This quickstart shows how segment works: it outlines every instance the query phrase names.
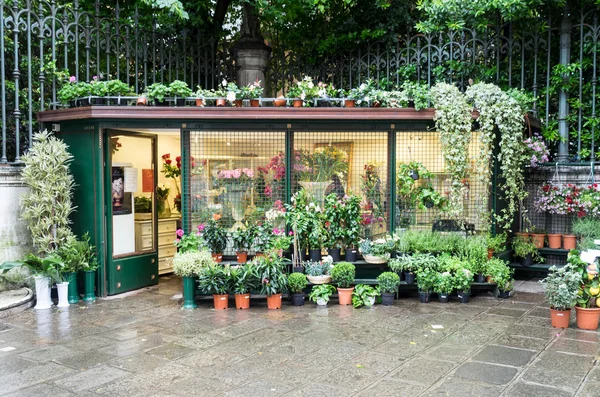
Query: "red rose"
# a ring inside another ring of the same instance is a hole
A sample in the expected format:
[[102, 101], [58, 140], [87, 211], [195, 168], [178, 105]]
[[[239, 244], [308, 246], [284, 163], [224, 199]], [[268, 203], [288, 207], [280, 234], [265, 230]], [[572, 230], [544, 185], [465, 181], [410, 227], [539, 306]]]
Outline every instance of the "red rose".
[[177, 156], [176, 159], [177, 162], [180, 162], [181, 160], [181, 156]]
[[177, 168], [181, 169], [179, 168], [181, 168], [181, 163], [177, 162]]
[[172, 163], [172, 160], [168, 159], [166, 159], [165, 162], [168, 166], [169, 165]]

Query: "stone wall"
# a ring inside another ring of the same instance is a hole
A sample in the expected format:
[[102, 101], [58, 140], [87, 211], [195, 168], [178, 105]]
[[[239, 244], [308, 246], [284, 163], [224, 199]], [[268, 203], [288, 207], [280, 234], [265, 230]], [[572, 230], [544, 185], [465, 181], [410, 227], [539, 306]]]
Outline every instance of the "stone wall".
[[30, 234], [27, 228], [26, 222], [20, 218], [20, 197], [27, 189], [21, 177], [21, 167], [7, 166], [0, 166], [0, 263], [9, 260], [21, 259], [25, 254], [31, 251], [32, 245]]

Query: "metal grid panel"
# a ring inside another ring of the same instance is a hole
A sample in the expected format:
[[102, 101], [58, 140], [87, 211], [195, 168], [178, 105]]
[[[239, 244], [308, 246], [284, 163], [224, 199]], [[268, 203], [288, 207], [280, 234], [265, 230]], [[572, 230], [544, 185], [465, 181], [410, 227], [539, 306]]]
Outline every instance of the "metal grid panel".
[[[449, 174], [445, 171], [445, 167], [441, 144], [438, 133], [434, 131], [416, 131], [406, 132], [398, 131], [396, 135], [396, 154], [397, 176], [403, 164], [414, 162], [419, 163], [431, 174], [431, 178], [419, 178], [414, 184], [411, 192], [428, 185], [437, 193], [448, 199], [451, 183]], [[476, 173], [476, 156], [480, 149], [478, 134], [473, 132], [469, 146], [470, 170], [468, 178], [463, 182], [466, 187], [463, 202], [464, 214], [463, 218], [468, 225], [478, 231], [487, 228], [486, 223], [490, 191], [480, 180], [480, 175]], [[436, 221], [442, 221], [449, 218], [437, 206], [423, 209], [410, 200], [410, 195], [403, 195], [399, 193], [402, 187], [402, 182], [397, 178], [397, 192], [395, 224], [395, 228], [414, 228], [431, 230]]]
[[[294, 152], [292, 158], [293, 171], [292, 178], [292, 194], [304, 187], [312, 191], [320, 202], [327, 194], [334, 193], [341, 197], [346, 194], [353, 193], [362, 196], [363, 224], [362, 236], [371, 238], [386, 235], [390, 213], [389, 205], [388, 162], [388, 133], [371, 131], [351, 132], [335, 132], [311, 131], [311, 132], [294, 132], [293, 144]], [[319, 182], [321, 185], [309, 184], [305, 182]]]
[[[212, 219], [217, 219], [223, 227], [231, 231], [243, 226], [244, 222], [255, 223], [263, 223], [267, 216], [280, 216], [271, 220], [271, 224], [284, 226], [283, 213], [276, 210], [283, 205], [285, 194], [285, 132], [241, 131], [190, 131], [190, 153], [193, 159], [190, 182], [190, 207], [193, 227]], [[230, 256], [235, 253], [229, 245], [225, 253]]]

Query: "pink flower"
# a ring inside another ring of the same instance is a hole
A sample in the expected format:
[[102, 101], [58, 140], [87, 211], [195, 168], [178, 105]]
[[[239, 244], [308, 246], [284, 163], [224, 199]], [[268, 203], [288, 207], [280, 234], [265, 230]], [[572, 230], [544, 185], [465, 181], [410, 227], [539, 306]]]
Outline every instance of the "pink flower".
[[269, 282], [270, 281], [266, 278], [265, 277], [262, 281], [263, 284], [268, 284]]
[[240, 177], [242, 173], [240, 170], [241, 169], [236, 169], [232, 172], [231, 176], [236, 179], [240, 178]]
[[71, 84], [72, 83], [75, 83], [77, 80], [75, 76], [71, 76], [69, 80]]
[[267, 197], [271, 197], [272, 195], [272, 187], [271, 189], [270, 185], [266, 185], [264, 189], [264, 193]]
[[179, 237], [183, 237], [184, 233], [185, 232], [181, 229], [179, 229], [176, 231], [176, 235]]
[[198, 231], [199, 232], [200, 232], [204, 231], [205, 227], [205, 225], [203, 224], [201, 224], [197, 227]]
[[289, 236], [293, 236], [294, 234], [293, 230], [292, 232], [291, 230], [288, 234]]

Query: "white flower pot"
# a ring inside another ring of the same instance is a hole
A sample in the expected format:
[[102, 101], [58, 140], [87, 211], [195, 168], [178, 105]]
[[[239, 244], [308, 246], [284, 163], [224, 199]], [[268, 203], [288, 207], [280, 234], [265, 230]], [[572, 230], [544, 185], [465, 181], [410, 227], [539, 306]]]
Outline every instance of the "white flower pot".
[[37, 302], [35, 308], [37, 310], [43, 310], [51, 308], [53, 304], [50, 297], [50, 277], [45, 277], [39, 276], [35, 278], [36, 294], [36, 298]]
[[308, 281], [313, 284], [316, 285], [322, 284], [326, 284], [331, 282], [331, 276], [329, 275], [323, 275], [319, 276], [307, 276]]
[[367, 298], [366, 298], [365, 302], [365, 306], [373, 306], [375, 302], [375, 297], [369, 297]]
[[68, 290], [69, 282], [63, 282], [61, 283], [56, 283], [57, 287], [59, 300], [57, 307], [61, 308], [68, 307], [69, 307], [68, 296]]
[[324, 299], [320, 298], [321, 299], [317, 299], [317, 305], [322, 306], [326, 306], [328, 303], [328, 301]]

